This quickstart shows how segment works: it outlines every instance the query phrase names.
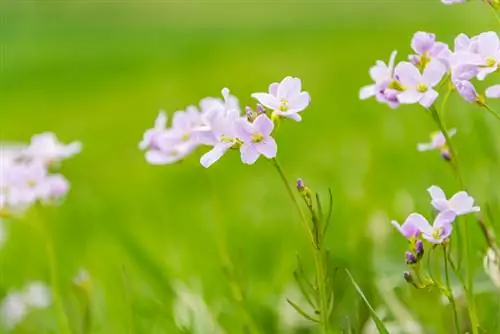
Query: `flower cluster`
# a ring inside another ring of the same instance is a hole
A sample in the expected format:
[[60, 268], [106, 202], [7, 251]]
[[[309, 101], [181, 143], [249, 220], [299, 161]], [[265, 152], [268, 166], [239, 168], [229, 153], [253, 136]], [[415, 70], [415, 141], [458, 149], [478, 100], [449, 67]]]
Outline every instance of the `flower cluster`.
[[431, 197], [431, 204], [438, 213], [431, 225], [427, 219], [422, 215], [417, 213], [410, 214], [402, 225], [395, 221], [390, 222], [411, 244], [411, 250], [406, 253], [406, 260], [408, 264], [415, 264], [422, 257], [424, 250], [422, 241], [420, 237], [433, 244], [443, 244], [450, 238], [453, 228], [453, 223], [458, 216], [480, 211], [479, 207], [474, 205], [474, 200], [467, 192], [463, 191], [458, 192], [448, 199], [442, 189], [434, 185], [427, 190]]
[[392, 108], [397, 108], [401, 104], [413, 104], [418, 103], [426, 108], [430, 108], [439, 96], [439, 87], [449, 79], [451, 89], [455, 90], [467, 101], [476, 103], [485, 106], [485, 98], [500, 98], [500, 85], [494, 85], [486, 89], [484, 95], [478, 93], [471, 80], [476, 79], [482, 81], [491, 75], [498, 74], [500, 67], [500, 40], [497, 32], [485, 32], [471, 38], [464, 34], [460, 34], [455, 40], [453, 51], [447, 44], [437, 41], [435, 34], [423, 32], [416, 32], [411, 42], [411, 47], [415, 53], [409, 56], [407, 61], [395, 63], [396, 51], [392, 53], [388, 65], [379, 60], [370, 70], [370, 75], [374, 83], [361, 89], [359, 97], [363, 99], [374, 97], [380, 102], [388, 104]]
[[171, 126], [167, 128], [167, 116], [165, 112], [160, 112], [153, 128], [146, 131], [142, 140], [139, 144], [139, 148], [146, 151], [146, 159], [149, 163], [160, 165], [175, 163], [183, 159], [200, 146], [208, 146], [212, 148], [200, 158], [200, 163], [207, 168], [217, 161], [230, 149], [239, 149], [241, 156], [241, 160], [246, 164], [253, 164], [261, 155], [269, 159], [276, 157], [277, 153], [277, 144], [272, 135], [275, 129], [275, 124], [281, 119], [286, 118], [301, 122], [300, 113], [310, 104], [310, 98], [308, 93], [302, 91], [301, 79], [291, 77], [287, 77], [279, 83], [274, 83], [269, 86], [268, 92], [251, 94], [259, 102], [255, 110], [247, 106], [245, 115], [241, 114], [238, 101], [225, 87], [222, 91], [223, 99], [209, 97], [201, 100], [199, 107], [190, 106], [183, 111], [178, 111], [174, 113]]
[[63, 175], [50, 172], [63, 160], [80, 152], [82, 143], [76, 142], [66, 145], [59, 142], [53, 133], [42, 133], [32, 137], [30, 145], [26, 146], [17, 146], [1, 148], [0, 171], [0, 216], [5, 216], [21, 212], [37, 202], [49, 202], [57, 200], [65, 196], [69, 189], [69, 183]]
[[4, 326], [10, 329], [21, 323], [32, 309], [41, 309], [49, 307], [52, 301], [50, 289], [43, 283], [39, 282], [30, 282], [25, 288], [20, 291], [13, 291], [8, 294], [2, 302], [0, 306], [0, 310], [1, 320]]

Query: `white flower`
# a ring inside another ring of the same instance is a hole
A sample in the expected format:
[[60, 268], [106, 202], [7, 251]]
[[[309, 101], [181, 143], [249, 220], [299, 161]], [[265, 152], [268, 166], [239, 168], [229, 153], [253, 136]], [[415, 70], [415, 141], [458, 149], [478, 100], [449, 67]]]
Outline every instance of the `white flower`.
[[305, 109], [310, 104], [310, 95], [306, 92], [302, 92], [301, 81], [299, 78], [287, 77], [279, 83], [274, 83], [269, 86], [269, 93], [253, 93], [252, 96], [260, 102], [264, 106], [274, 111], [279, 116], [290, 118], [296, 121], [300, 121], [302, 117], [298, 114]]
[[434, 207], [434, 208], [440, 212], [448, 211], [449, 210], [454, 212], [457, 216], [480, 211], [480, 206], [474, 206], [474, 197], [469, 196], [467, 192], [463, 191], [458, 192], [455, 194], [448, 200], [443, 190], [437, 186], [433, 185], [427, 189], [432, 199], [431, 203]]
[[31, 138], [31, 143], [25, 152], [28, 157], [41, 160], [48, 164], [61, 161], [61, 160], [72, 157], [80, 152], [82, 148], [82, 144], [76, 141], [67, 145], [60, 143], [54, 133], [48, 132], [35, 135]]
[[50, 290], [44, 283], [40, 282], [31, 282], [25, 287], [24, 292], [24, 300], [29, 307], [38, 308], [46, 308], [51, 305], [52, 300]]
[[8, 295], [2, 302], [0, 308], [0, 312], [1, 322], [9, 329], [13, 328], [19, 323], [23, 321], [26, 316], [28, 311], [28, 307], [25, 302], [24, 297], [22, 293], [15, 292]]
[[[424, 151], [437, 150], [443, 153], [444, 152], [448, 152], [448, 148], [444, 134], [441, 132], [435, 132], [431, 134], [431, 142], [425, 143], [419, 143], [417, 146], [418, 151]], [[450, 129], [448, 132], [449, 137], [453, 137], [456, 133], [456, 129]]]

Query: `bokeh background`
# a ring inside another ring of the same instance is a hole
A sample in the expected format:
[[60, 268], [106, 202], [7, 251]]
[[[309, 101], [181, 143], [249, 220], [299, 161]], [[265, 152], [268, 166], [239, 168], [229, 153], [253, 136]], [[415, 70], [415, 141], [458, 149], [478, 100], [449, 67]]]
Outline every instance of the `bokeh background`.
[[[312, 104], [303, 114], [304, 122], [283, 124], [278, 134], [279, 160], [291, 179], [301, 177], [325, 198], [330, 186], [334, 199], [334, 218], [327, 241], [336, 265], [349, 267], [374, 305], [391, 320], [400, 323], [413, 319], [425, 333], [449, 332], [450, 310], [433, 306], [441, 302], [438, 293], [419, 292], [402, 283], [405, 243], [389, 225], [390, 219], [403, 220], [411, 211], [431, 212], [426, 187], [436, 183], [450, 193], [459, 190], [452, 174], [437, 152], [417, 153], [415, 144], [427, 141], [435, 126], [421, 108], [411, 105], [394, 111], [373, 101], [358, 101], [358, 89], [369, 82], [368, 69], [378, 59], [387, 60], [391, 51], [398, 49], [402, 60], [410, 51], [409, 42], [415, 30], [435, 32], [440, 40], [451, 43], [459, 32], [474, 34], [500, 28], [489, 9], [479, 3], [444, 7], [439, 0], [333, 1], [10, 1], [0, 3], [0, 141], [27, 143], [34, 132], [53, 131], [65, 142], [80, 140], [85, 144], [81, 154], [64, 163], [62, 171], [72, 183], [72, 191], [61, 206], [30, 213], [19, 221], [4, 222], [8, 238], [1, 251], [0, 289], [3, 294], [32, 280], [49, 281], [44, 243], [33, 224], [46, 224], [52, 233], [57, 260], [59, 283], [71, 328], [76, 333], [82, 332], [82, 306], [71, 282], [81, 267], [87, 269], [92, 280], [90, 333], [179, 333], [172, 307], [181, 289], [202, 297], [226, 333], [242, 333], [243, 317], [234, 303], [218, 248], [224, 243], [246, 292], [246, 306], [263, 333], [311, 333], [284, 304], [284, 296], [295, 296], [292, 273], [295, 268], [297, 251], [308, 263], [308, 246], [281, 181], [270, 163], [261, 159], [255, 166], [244, 166], [236, 153], [226, 156], [209, 170], [202, 169], [195, 155], [176, 165], [158, 167], [148, 165], [137, 147], [144, 131], [151, 126], [159, 110], [177, 111], [207, 96], [219, 96], [221, 88], [228, 86], [243, 106], [255, 104], [249, 95], [288, 75], [300, 77], [312, 97]], [[447, 125], [458, 128], [456, 141], [469, 189], [482, 205], [498, 203], [500, 123], [480, 109], [452, 96], [446, 114]], [[337, 278], [336, 327], [352, 333], [360, 332], [368, 320], [368, 312], [343, 275]], [[483, 241], [479, 229], [472, 225], [476, 277], [486, 292], [477, 297], [483, 326], [491, 333], [498, 332], [498, 294], [493, 292], [482, 269]], [[14, 331], [18, 333], [57, 333], [53, 308], [33, 314]], [[207, 326], [198, 333], [211, 333]]]

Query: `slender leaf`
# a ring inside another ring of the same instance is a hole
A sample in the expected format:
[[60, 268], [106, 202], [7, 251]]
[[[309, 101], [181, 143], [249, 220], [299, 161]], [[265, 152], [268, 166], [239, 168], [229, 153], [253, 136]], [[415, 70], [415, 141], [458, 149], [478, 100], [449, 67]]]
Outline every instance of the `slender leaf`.
[[288, 299], [287, 298], [287, 302], [301, 315], [308, 320], [312, 321], [316, 323], [319, 323], [319, 320], [314, 318], [308, 314], [303, 310], [296, 304], [290, 300]]
[[380, 334], [389, 334], [389, 332], [385, 326], [383, 322], [378, 316], [373, 308], [369, 302], [359, 286], [356, 282], [348, 269], [345, 269], [346, 273], [350, 279], [355, 289], [369, 310], [373, 320]]

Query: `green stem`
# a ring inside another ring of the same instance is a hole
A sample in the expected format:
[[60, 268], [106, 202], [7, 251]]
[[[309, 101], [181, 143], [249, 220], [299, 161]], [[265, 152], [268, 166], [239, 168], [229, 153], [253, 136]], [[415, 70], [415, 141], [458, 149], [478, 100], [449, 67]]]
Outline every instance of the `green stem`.
[[487, 104], [483, 104], [484, 108], [490, 112], [493, 116], [500, 120], [500, 114], [495, 110], [488, 105]]
[[326, 275], [325, 264], [323, 254], [322, 241], [315, 242], [314, 236], [311, 230], [307, 219], [298, 202], [296, 197], [286, 176], [276, 159], [273, 159], [272, 162], [281, 178], [293, 203], [298, 213], [309, 238], [311, 239], [312, 243], [316, 273], [316, 280], [318, 289], [320, 310], [319, 308], [320, 321], [322, 333], [326, 334], [329, 333], [329, 310], [327, 290], [325, 282]]
[[[478, 329], [479, 327], [474, 298], [473, 287], [473, 270], [470, 252], [468, 224], [466, 222], [459, 230], [461, 233], [461, 243], [464, 248], [465, 261], [467, 268], [466, 286], [463, 286], [467, 296], [469, 314], [472, 327], [472, 334], [478, 334]], [[446, 142], [450, 151], [455, 173], [461, 189], [465, 189], [465, 185], [462, 176], [457, 153], [450, 139], [449, 133], [442, 122], [438, 112], [433, 105], [429, 109], [437, 125], [445, 138]]]
[[52, 241], [48, 231], [44, 231], [44, 233], [46, 244], [46, 251], [49, 265], [51, 285], [54, 298], [55, 308], [56, 308], [59, 333], [70, 334], [71, 332], [66, 314], [65, 313], [60, 290], [59, 283], [56, 258]]
[[457, 334], [460, 333], [460, 327], [458, 317], [455, 300], [454, 297], [452, 288], [450, 282], [448, 268], [448, 259], [447, 254], [446, 247], [447, 246], [443, 245], [444, 266], [445, 276], [445, 281], [447, 289], [447, 296], [450, 303], [450, 305], [452, 309], [454, 320], [454, 322]]

